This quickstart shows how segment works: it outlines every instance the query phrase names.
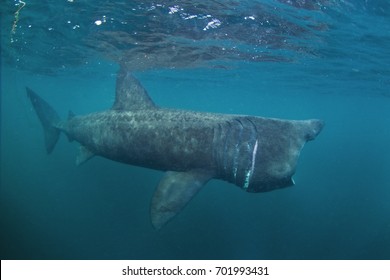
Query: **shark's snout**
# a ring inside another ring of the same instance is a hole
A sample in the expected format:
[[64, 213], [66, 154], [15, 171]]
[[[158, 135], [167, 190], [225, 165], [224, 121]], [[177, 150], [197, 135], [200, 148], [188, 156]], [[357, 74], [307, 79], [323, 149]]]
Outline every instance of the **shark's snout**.
[[322, 120], [314, 119], [312, 120], [308, 120], [309, 123], [306, 136], [305, 137], [307, 141], [309, 141], [314, 140], [317, 136], [322, 130], [325, 124], [324, 123]]

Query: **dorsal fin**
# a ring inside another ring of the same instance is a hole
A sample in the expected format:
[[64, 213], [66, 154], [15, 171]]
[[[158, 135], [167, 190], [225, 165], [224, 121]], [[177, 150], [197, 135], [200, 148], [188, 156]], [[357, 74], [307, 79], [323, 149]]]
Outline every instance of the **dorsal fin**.
[[142, 86], [138, 80], [123, 66], [121, 66], [118, 72], [116, 84], [116, 96], [114, 104], [112, 108], [114, 110], [120, 110], [129, 111], [147, 109], [152, 109], [156, 107], [146, 91]]
[[76, 116], [75, 113], [70, 110], [68, 112], [68, 121], [72, 119]]

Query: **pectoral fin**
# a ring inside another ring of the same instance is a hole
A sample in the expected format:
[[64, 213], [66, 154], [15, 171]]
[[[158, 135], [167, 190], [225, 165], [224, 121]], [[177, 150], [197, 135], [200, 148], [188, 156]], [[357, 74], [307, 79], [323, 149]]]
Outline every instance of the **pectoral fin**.
[[76, 165], [78, 166], [84, 163], [94, 156], [95, 154], [92, 152], [87, 148], [81, 145], [79, 149], [79, 153], [76, 159]]
[[204, 170], [192, 170], [185, 172], [178, 172], [168, 171], [161, 180], [153, 196], [151, 206], [151, 219], [153, 226], [157, 229], [159, 229], [180, 212], [195, 195], [213, 176], [208, 172]]

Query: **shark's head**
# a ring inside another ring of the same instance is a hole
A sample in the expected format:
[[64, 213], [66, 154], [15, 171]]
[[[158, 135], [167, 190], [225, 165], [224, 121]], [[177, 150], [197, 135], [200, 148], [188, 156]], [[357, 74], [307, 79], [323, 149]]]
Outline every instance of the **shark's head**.
[[241, 117], [233, 120], [227, 126], [226, 133], [222, 136], [225, 138], [224, 145], [219, 148], [218, 158], [220, 174], [222, 178], [240, 187], [249, 192], [264, 192], [295, 185], [292, 176], [294, 175], [300, 152], [306, 142], [314, 139], [319, 133], [323, 126], [323, 122], [319, 120], [293, 121], [274, 119], [269, 119], [254, 117]]
[[[269, 125], [267, 133], [259, 133], [258, 147], [256, 153], [253, 173], [247, 186], [242, 187], [249, 192], [264, 192], [286, 187], [294, 185], [294, 181], [292, 178], [295, 172], [299, 156], [304, 144], [308, 141], [314, 140], [323, 128], [324, 124], [321, 120], [287, 121], [276, 120]], [[261, 134], [268, 135], [265, 137]]]

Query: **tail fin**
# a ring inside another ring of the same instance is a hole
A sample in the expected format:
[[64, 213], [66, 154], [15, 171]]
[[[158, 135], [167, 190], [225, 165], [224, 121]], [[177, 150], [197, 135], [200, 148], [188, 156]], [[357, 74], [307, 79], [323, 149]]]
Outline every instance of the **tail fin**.
[[56, 126], [60, 122], [60, 118], [55, 110], [44, 100], [29, 88], [26, 87], [27, 95], [30, 99], [35, 111], [37, 115], [40, 120], [44, 130], [45, 142], [46, 150], [49, 155], [52, 152], [59, 138], [60, 130]]

